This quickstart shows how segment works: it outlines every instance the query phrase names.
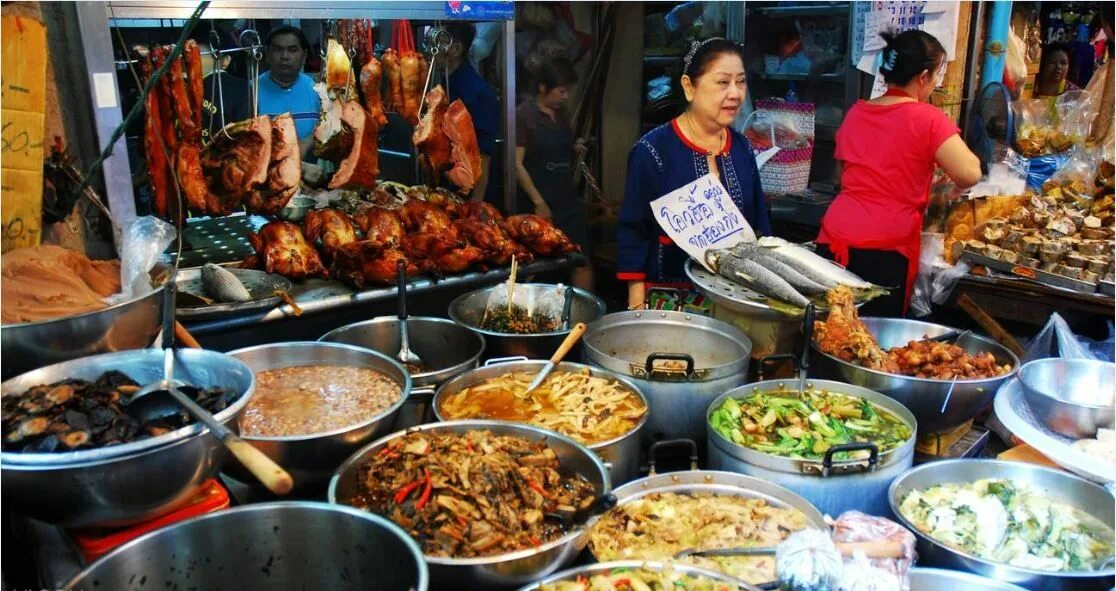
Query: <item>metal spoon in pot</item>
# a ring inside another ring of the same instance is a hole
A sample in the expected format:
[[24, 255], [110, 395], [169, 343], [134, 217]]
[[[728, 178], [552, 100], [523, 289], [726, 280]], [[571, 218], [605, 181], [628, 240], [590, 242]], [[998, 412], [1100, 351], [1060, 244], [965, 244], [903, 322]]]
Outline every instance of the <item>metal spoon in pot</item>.
[[535, 377], [524, 392], [526, 394], [531, 392], [539, 387], [550, 373], [565, 356], [581, 337], [587, 328], [585, 323], [579, 323], [575, 325], [556, 351]]
[[408, 315], [406, 301], [406, 263], [401, 258], [397, 265], [398, 273], [397, 282], [399, 307], [398, 318], [400, 329], [400, 349], [396, 356], [407, 368], [409, 372], [415, 367], [424, 367], [422, 359], [409, 348]]
[[183, 409], [208, 428], [237, 459], [272, 492], [280, 495], [288, 493], [293, 488], [293, 480], [289, 474], [261, 451], [242, 439], [226, 427], [180, 389], [187, 384], [174, 378], [175, 350], [175, 285], [172, 276], [165, 286], [163, 328], [164, 364], [164, 379], [148, 384], [121, 402], [130, 415], [143, 423], [176, 414]]

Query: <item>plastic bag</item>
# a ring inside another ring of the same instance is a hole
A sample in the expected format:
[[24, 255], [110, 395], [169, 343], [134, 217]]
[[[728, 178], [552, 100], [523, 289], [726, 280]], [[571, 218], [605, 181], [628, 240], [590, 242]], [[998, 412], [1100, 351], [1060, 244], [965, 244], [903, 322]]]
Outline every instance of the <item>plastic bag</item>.
[[176, 238], [176, 228], [170, 224], [152, 216], [143, 216], [135, 219], [124, 229], [120, 249], [121, 271], [121, 292], [105, 300], [111, 305], [123, 302], [148, 293], [153, 289], [150, 278], [150, 272], [159, 261], [162, 254]]
[[489, 294], [484, 313], [484, 318], [488, 317], [492, 311], [498, 309], [502, 310], [517, 307], [523, 309], [527, 317], [542, 317], [552, 320], [560, 321], [564, 307], [566, 292], [571, 289], [560, 284], [553, 289], [547, 289], [525, 288], [520, 285], [512, 285], [511, 289], [495, 289]]
[[931, 291], [933, 276], [936, 268], [939, 264], [944, 265], [942, 256], [944, 248], [944, 234], [932, 233], [923, 233], [919, 259], [919, 271], [914, 283], [910, 304], [910, 310], [914, 317], [921, 317], [929, 315], [932, 311], [931, 304]]
[[1065, 152], [1077, 145], [1082, 145], [1089, 132], [1095, 108], [1091, 96], [1083, 91], [1068, 91], [1057, 97], [1041, 98], [1017, 101], [1012, 105], [1016, 112], [1016, 145], [1021, 153], [1029, 158]]
[[1101, 160], [1101, 155], [1099, 149], [1080, 148], [1072, 152], [1069, 157], [1050, 177], [1044, 184], [1053, 183], [1061, 187], [1065, 187], [1082, 196], [1092, 195], [1095, 188], [1095, 179]]
[[964, 262], [960, 262], [952, 266], [946, 267], [935, 274], [930, 286], [931, 300], [934, 304], [942, 305], [947, 301], [954, 287], [959, 280], [968, 274], [971, 268], [969, 264]]
[[1027, 159], [1027, 177], [1026, 188], [1036, 191], [1040, 191], [1043, 184], [1053, 176], [1055, 172], [1065, 164], [1070, 158], [1072, 154], [1068, 153], [1062, 153], [1058, 154], [1046, 155]]
[[1023, 194], [1028, 183], [1028, 160], [1011, 148], [1001, 144], [997, 144], [986, 174], [978, 184], [969, 189], [968, 196], [972, 198], [997, 195], [1018, 195]]
[[1058, 313], [1054, 312], [1046, 324], [1030, 342], [1021, 359], [1023, 363], [1038, 359], [1054, 357], [1100, 360], [1081, 339], [1075, 335], [1067, 323]]
[[849, 590], [890, 589], [906, 591], [910, 590], [909, 573], [917, 558], [915, 536], [903, 526], [886, 518], [873, 516], [857, 511], [848, 511], [841, 514], [833, 524], [833, 540], [839, 543], [864, 542], [898, 542], [903, 548], [902, 558], [882, 558], [868, 559], [859, 551], [851, 559], [844, 562], [844, 576], [841, 580], [840, 588]]

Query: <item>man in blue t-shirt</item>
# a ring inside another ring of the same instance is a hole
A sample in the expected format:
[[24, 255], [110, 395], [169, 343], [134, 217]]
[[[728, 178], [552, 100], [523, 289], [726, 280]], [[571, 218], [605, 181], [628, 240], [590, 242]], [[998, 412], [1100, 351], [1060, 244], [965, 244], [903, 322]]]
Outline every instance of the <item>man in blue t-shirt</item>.
[[270, 69], [259, 76], [258, 85], [258, 112], [262, 115], [277, 115], [290, 112], [295, 122], [301, 152], [304, 160], [309, 156], [313, 145], [313, 131], [320, 116], [320, 98], [314, 88], [314, 80], [302, 70], [310, 49], [309, 41], [300, 29], [290, 26], [282, 26], [271, 31], [266, 37], [266, 59]]
[[499, 105], [496, 95], [492, 88], [477, 72], [468, 60], [469, 51], [476, 33], [474, 24], [465, 22], [453, 22], [445, 27], [453, 40], [446, 52], [446, 64], [450, 73], [448, 81], [448, 94], [450, 100], [461, 99], [472, 118], [481, 156], [481, 177], [472, 191], [471, 199], [477, 201], [484, 200], [489, 188], [496, 185], [490, 181], [491, 176], [499, 171], [499, 167], [491, 165], [496, 154], [496, 138], [499, 131], [498, 115]]

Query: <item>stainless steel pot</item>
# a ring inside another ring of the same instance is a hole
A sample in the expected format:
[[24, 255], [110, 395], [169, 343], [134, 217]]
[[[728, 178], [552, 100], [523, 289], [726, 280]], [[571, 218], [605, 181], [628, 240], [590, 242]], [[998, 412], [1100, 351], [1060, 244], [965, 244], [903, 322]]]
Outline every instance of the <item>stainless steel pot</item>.
[[[491, 557], [460, 559], [431, 556], [425, 556], [431, 574], [432, 586], [437, 589], [479, 589], [516, 587], [541, 578], [571, 563], [583, 549], [587, 540], [585, 528], [576, 528], [560, 538], [535, 548]], [[585, 447], [569, 438], [538, 427], [498, 421], [469, 420], [423, 425], [382, 438], [359, 450], [337, 470], [329, 484], [328, 502], [342, 504], [357, 494], [361, 467], [391, 441], [417, 431], [437, 433], [464, 433], [477, 430], [486, 430], [499, 435], [508, 435], [543, 441], [556, 453], [563, 468], [583, 476], [592, 484], [598, 495], [605, 495], [612, 489], [608, 471], [598, 456]]]
[[[197, 488], [220, 471], [226, 449], [202, 424], [194, 424], [161, 436], [120, 445], [73, 452], [24, 454], [16, 452], [0, 452], [0, 484], [4, 500], [13, 511], [63, 527], [121, 526], [161, 516], [190, 499]], [[118, 370], [140, 383], [151, 383], [163, 378], [163, 351], [150, 349], [97, 355], [43, 367], [2, 383], [2, 396], [21, 394], [30, 387], [72, 378], [94, 380], [108, 370]], [[215, 417], [230, 427], [253, 394], [255, 381], [251, 370], [238, 360], [224, 354], [203, 350], [177, 350], [176, 378], [202, 388], [225, 387], [239, 395], [230, 406]]]
[[1005, 478], [1017, 484], [1028, 484], [1042, 491], [1052, 499], [1072, 506], [1111, 528], [1116, 516], [1112, 494], [1102, 487], [1062, 471], [1020, 462], [966, 459], [938, 461], [916, 467], [894, 481], [889, 490], [890, 507], [901, 522], [918, 537], [919, 564], [971, 572], [994, 579], [1019, 585], [1034, 591], [1078, 591], [1106, 589], [1112, 586], [1116, 569], [1110, 567], [1106, 570], [1053, 572], [1016, 567], [976, 557], [938, 542], [923, 533], [901, 514], [899, 507], [908, 493], [941, 484], [954, 483], [964, 484], [987, 478]]
[[[666, 439], [684, 438], [705, 443], [705, 410], [710, 402], [725, 391], [746, 382], [752, 342], [743, 332], [723, 322], [710, 318], [678, 312], [648, 311], [630, 311], [606, 315], [589, 326], [583, 338], [583, 359], [588, 363], [629, 378], [646, 396], [650, 405], [650, 416], [644, 434], [644, 442]], [[684, 369], [678, 370], [663, 367], [663, 361], [684, 364]]]
[[428, 589], [428, 572], [417, 544], [400, 528], [385, 518], [354, 509], [317, 502], [279, 502], [243, 506], [201, 516], [146, 534], [110, 552], [67, 582], [64, 588], [73, 591], [141, 589], [234, 589], [246, 591], [267, 591], [277, 589], [300, 589], [420, 591]]
[[912, 568], [910, 572], [910, 591], [1025, 591], [1022, 587], [1012, 584], [987, 578], [970, 573], [934, 568]]
[[100, 353], [141, 349], [151, 345], [160, 331], [163, 301], [161, 288], [106, 308], [82, 314], [44, 321], [0, 326], [0, 347], [3, 359], [1, 372], [4, 380], [38, 368]]
[[[821, 352], [813, 342], [810, 371], [810, 376], [850, 383], [881, 393], [897, 400], [909, 409], [919, 422], [920, 436], [952, 431], [971, 419], [992, 402], [999, 387], [1016, 373], [1020, 362], [1014, 353], [992, 340], [968, 332], [956, 343], [970, 353], [989, 352], [994, 355], [998, 362], [1011, 364], [1012, 371], [1002, 376], [980, 379], [959, 379], [954, 386], [953, 380], [924, 379], [893, 374], [865, 368]], [[954, 330], [946, 326], [913, 320], [886, 318], [862, 318], [863, 323], [874, 336], [883, 349], [906, 345], [910, 341], [943, 335]]]
[[[639, 434], [648, 419], [646, 413], [631, 431], [614, 439], [593, 444], [584, 444], [604, 461], [614, 484], [622, 484], [638, 477], [641, 448]], [[492, 378], [516, 372], [536, 373], [548, 362], [524, 360], [490, 364], [478, 369], [468, 371], [444, 383], [438, 388], [432, 405], [437, 420], [442, 421], [475, 417], [446, 417], [441, 410], [441, 403], [445, 398], [466, 388]], [[575, 363], [564, 362], [555, 367], [554, 372], [577, 372], [588, 371], [592, 376], [614, 381], [622, 388], [638, 396], [646, 406], [648, 401], [634, 384], [608, 371]]]
[[[476, 368], [485, 349], [485, 341], [483, 336], [448, 319], [410, 316], [408, 322], [410, 347], [424, 362], [430, 370], [412, 376], [412, 390], [394, 422], [394, 429], [398, 430], [433, 421], [430, 405], [435, 389], [445, 381], [467, 370]], [[340, 327], [323, 335], [318, 341], [342, 343], [373, 350], [394, 358], [400, 348], [399, 326], [397, 316], [385, 316]]]
[[1104, 361], [1084, 359], [1048, 358], [1027, 362], [1019, 371], [1018, 377], [1026, 401], [1035, 417], [1050, 430], [1074, 439], [1094, 438], [1100, 428], [1112, 429], [1116, 420], [1116, 364]]
[[[401, 387], [401, 398], [379, 414], [361, 423], [324, 433], [281, 437], [243, 436], [245, 440], [262, 451], [291, 474], [297, 491], [322, 490], [333, 472], [349, 455], [366, 443], [391, 431], [396, 416], [407, 399], [411, 389], [411, 378], [403, 366], [394, 359], [375, 351], [344, 344], [315, 342], [290, 342], [262, 345], [231, 351], [230, 355], [242, 361], [255, 372], [298, 366], [325, 365], [368, 368], [383, 373]], [[241, 465], [229, 463], [226, 473], [240, 481], [253, 486], [261, 486]]]
[[[762, 452], [737, 444], [714, 430], [709, 420], [713, 412], [728, 398], [741, 399], [757, 393], [785, 392], [796, 388], [795, 381], [773, 380], [746, 385], [726, 393], [710, 404], [706, 412], [708, 440], [708, 465], [714, 469], [742, 473], [784, 486], [800, 494], [823, 512], [835, 518], [846, 510], [858, 510], [868, 514], [887, 516], [889, 511], [888, 485], [913, 465], [917, 423], [914, 416], [901, 404], [879, 393], [844, 383], [810, 379], [805, 387], [862, 397], [896, 415], [910, 427], [911, 435], [902, 446], [882, 453], [872, 444], [851, 444], [830, 448], [821, 461], [790, 458]], [[833, 461], [834, 452], [866, 449], [872, 454], [868, 460]]]
[[[797, 509], [804, 514], [810, 527], [828, 530], [824, 517], [809, 501], [788, 489], [773, 483], [749, 476], [729, 472], [697, 469], [696, 444], [687, 440], [683, 440], [692, 447], [691, 470], [659, 474], [655, 474], [655, 452], [658, 447], [679, 442], [660, 442], [650, 449], [650, 474], [646, 477], [629, 483], [612, 491], [619, 507], [653, 493], [695, 494], [700, 493], [762, 499], [773, 507]], [[590, 521], [590, 529], [601, 518], [597, 517]], [[601, 559], [594, 554], [596, 561]]]
[[[642, 569], [660, 572], [668, 570], [676, 574], [697, 577], [722, 583], [732, 589], [736, 589], [740, 591], [758, 591], [758, 588], [718, 572], [686, 564], [678, 564], [650, 561], [626, 560], [592, 564], [571, 568], [543, 579], [535, 583], [522, 587], [519, 591], [532, 591], [540, 589], [542, 585], [576, 581], [580, 577], [590, 578], [601, 573], [607, 573], [614, 569]], [[716, 589], [723, 589], [721, 585]]]
[[[452, 301], [448, 309], [448, 315], [454, 321], [482, 335], [487, 345], [485, 353], [488, 358], [522, 356], [532, 359], [548, 359], [569, 333], [569, 328], [550, 333], [530, 334], [512, 334], [495, 332], [479, 328], [490, 296], [494, 291], [507, 289], [504, 283], [464, 294]], [[589, 323], [604, 315], [606, 308], [604, 301], [591, 293], [577, 288], [547, 284], [515, 284], [517, 298], [527, 298], [530, 292], [538, 293], [557, 290], [562, 295], [565, 289], [574, 289], [570, 317], [570, 327], [580, 322]], [[576, 354], [576, 345], [570, 356]]]

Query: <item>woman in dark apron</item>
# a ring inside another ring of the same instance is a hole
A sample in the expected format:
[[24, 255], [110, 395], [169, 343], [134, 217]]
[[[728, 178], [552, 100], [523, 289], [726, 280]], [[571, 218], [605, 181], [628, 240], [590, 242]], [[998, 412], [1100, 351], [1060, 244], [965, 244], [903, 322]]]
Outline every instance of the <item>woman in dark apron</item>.
[[[533, 211], [537, 215], [549, 219], [587, 254], [589, 248], [587, 215], [584, 205], [579, 201], [574, 180], [573, 164], [575, 144], [564, 107], [568, 100], [571, 87], [578, 80], [572, 66], [567, 60], [557, 60], [542, 65], [536, 73], [536, 95], [522, 103], [517, 110], [516, 176], [518, 181], [520, 211]], [[592, 269], [587, 265], [574, 270], [570, 279], [573, 286], [592, 290]]]

